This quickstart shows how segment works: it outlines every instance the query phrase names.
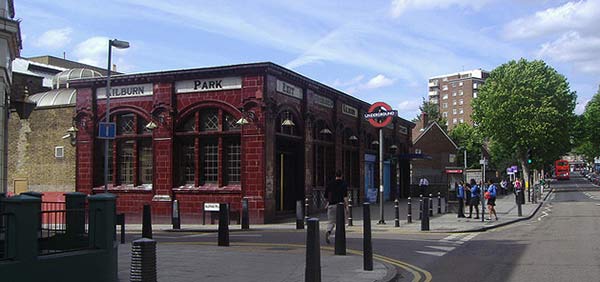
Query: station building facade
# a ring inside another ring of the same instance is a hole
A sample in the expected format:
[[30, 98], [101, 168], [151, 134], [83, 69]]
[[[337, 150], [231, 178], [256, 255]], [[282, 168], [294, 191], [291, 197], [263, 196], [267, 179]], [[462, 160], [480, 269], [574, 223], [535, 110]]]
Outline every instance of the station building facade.
[[[251, 223], [269, 223], [278, 217], [293, 214], [298, 200], [308, 198], [311, 211], [325, 207], [324, 192], [326, 183], [332, 180], [336, 169], [342, 170], [355, 202], [364, 201], [369, 190], [378, 187], [378, 131], [362, 118], [370, 104], [272, 63], [253, 63], [238, 65], [135, 74], [117, 75], [111, 79], [110, 120], [116, 123], [116, 138], [109, 143], [108, 158], [108, 191], [118, 195], [118, 211], [133, 215], [133, 220], [140, 220], [143, 204], [151, 204], [154, 220], [166, 222], [171, 215], [173, 200], [178, 199], [183, 223], [199, 222], [204, 203], [229, 203], [232, 211], [240, 211], [243, 197], [248, 199]], [[70, 80], [70, 86], [77, 89], [76, 112], [73, 122], [77, 129], [76, 144], [76, 190], [88, 194], [104, 192], [104, 139], [98, 139], [99, 123], [106, 120], [106, 78]], [[410, 170], [409, 161], [398, 156], [410, 152], [412, 123], [396, 116], [391, 124], [382, 129], [384, 137], [386, 198], [392, 199], [403, 195], [408, 188]]]

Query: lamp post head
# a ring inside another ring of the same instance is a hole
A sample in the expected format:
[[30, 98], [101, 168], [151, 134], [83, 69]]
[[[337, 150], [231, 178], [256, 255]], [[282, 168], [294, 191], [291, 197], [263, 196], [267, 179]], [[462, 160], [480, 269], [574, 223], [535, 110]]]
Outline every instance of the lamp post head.
[[129, 48], [130, 46], [129, 42], [125, 41], [123, 41], [116, 39], [112, 39], [114, 40], [109, 40], [109, 45], [115, 47], [115, 48], [124, 49]]

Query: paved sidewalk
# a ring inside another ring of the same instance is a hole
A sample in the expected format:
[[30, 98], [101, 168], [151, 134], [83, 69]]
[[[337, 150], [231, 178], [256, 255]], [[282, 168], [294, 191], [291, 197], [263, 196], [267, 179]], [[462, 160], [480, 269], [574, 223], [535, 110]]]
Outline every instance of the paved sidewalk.
[[[210, 244], [178, 243], [157, 243], [157, 269], [158, 281], [183, 282], [209, 281], [213, 282], [254, 281], [260, 282], [279, 281], [302, 282], [305, 277], [305, 248], [296, 245], [274, 244], [233, 244], [229, 247], [219, 247], [214, 243]], [[396, 270], [391, 266], [374, 261], [374, 271], [364, 271], [362, 256], [350, 254], [343, 256], [333, 255], [333, 251], [323, 250], [321, 254], [321, 263], [322, 281], [340, 282], [347, 281], [365, 282], [382, 281], [391, 281], [397, 274]], [[120, 245], [119, 252], [119, 281], [130, 281], [131, 244]]]
[[[305, 261], [305, 246], [280, 244], [266, 244], [238, 243], [232, 242], [230, 247], [219, 247], [214, 243], [159, 243], [157, 248], [158, 274], [159, 281], [196, 281], [200, 278], [214, 282], [225, 281], [304, 281]], [[385, 225], [377, 224], [379, 217], [379, 206], [374, 203], [371, 207], [372, 232], [408, 232], [412, 233], [427, 232], [469, 232], [482, 231], [531, 218], [539, 208], [550, 193], [546, 192], [538, 203], [527, 203], [522, 206], [522, 217], [518, 216], [514, 195], [498, 196], [496, 208], [499, 220], [484, 221], [465, 218], [457, 218], [457, 213], [445, 213], [443, 201], [441, 214], [437, 214], [437, 197], [434, 201], [434, 215], [430, 221], [430, 231], [421, 231], [421, 225], [418, 219], [419, 202], [413, 200], [412, 205], [413, 223], [406, 223], [407, 199], [399, 201], [400, 227], [394, 227], [394, 202], [384, 204]], [[329, 246], [322, 242], [321, 262], [322, 272], [322, 281], [391, 281], [397, 274], [397, 270], [392, 266], [374, 260], [374, 271], [368, 272], [362, 270], [362, 256], [349, 253], [347, 256], [335, 256]], [[131, 244], [119, 247], [119, 281], [129, 281], [130, 254]], [[171, 225], [153, 225], [154, 230], [191, 232], [195, 231], [215, 232], [219, 229], [217, 225], [183, 225], [181, 230], [173, 231]], [[347, 231], [354, 236], [359, 236], [362, 231], [363, 220], [362, 215], [362, 207], [354, 207], [353, 212], [353, 226], [347, 227]], [[295, 229], [295, 221], [291, 220], [283, 223], [258, 225], [250, 225], [251, 230]], [[125, 227], [128, 233], [141, 233], [141, 224], [129, 224]], [[326, 214], [318, 214], [321, 226], [319, 230], [325, 230]], [[230, 226], [231, 232], [243, 232], [238, 224]]]

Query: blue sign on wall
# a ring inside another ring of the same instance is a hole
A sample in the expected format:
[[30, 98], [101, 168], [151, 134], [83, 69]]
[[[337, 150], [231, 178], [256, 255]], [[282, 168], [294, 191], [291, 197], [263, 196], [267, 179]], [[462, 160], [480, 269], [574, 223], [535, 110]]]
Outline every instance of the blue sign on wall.
[[113, 122], [100, 122], [99, 125], [99, 129], [98, 138], [103, 139], [114, 139], [116, 135], [116, 124]]

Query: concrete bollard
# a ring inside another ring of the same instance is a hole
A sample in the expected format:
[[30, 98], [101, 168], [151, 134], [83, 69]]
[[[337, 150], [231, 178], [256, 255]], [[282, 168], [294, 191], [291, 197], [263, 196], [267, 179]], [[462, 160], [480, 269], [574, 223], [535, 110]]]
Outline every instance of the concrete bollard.
[[142, 238], [132, 242], [130, 275], [130, 281], [141, 282], [157, 282], [156, 261], [156, 241], [148, 238]]
[[351, 198], [350, 197], [348, 204], [349, 211], [348, 216], [348, 226], [353, 226], [353, 222], [352, 209], [352, 202], [353, 202]]
[[371, 228], [370, 207], [370, 203], [366, 202], [367, 203], [363, 203], [363, 260], [363, 269], [367, 271], [373, 271], [373, 258]]
[[345, 216], [344, 203], [338, 203], [336, 210], [335, 245], [335, 255], [346, 255], [346, 245], [345, 222]]
[[439, 191], [438, 193], [438, 200], [437, 213], [439, 214], [443, 213], [441, 211], [441, 196]]
[[395, 227], [399, 227], [400, 226], [399, 221], [399, 207], [398, 200], [397, 198], [394, 202], [395, 214]]
[[229, 209], [228, 204], [222, 203], [220, 203], [219, 208], [219, 214], [218, 237], [218, 246], [228, 246], [230, 245], [229, 236], [229, 230], [228, 226], [229, 220]]
[[248, 200], [249, 199], [246, 198], [242, 199], [242, 203], [241, 228], [243, 230], [248, 230], [249, 228], [249, 211]]
[[172, 223], [173, 229], [179, 229], [181, 228], [180, 213], [179, 207], [178, 200], [174, 200], [172, 204]]
[[411, 197], [408, 197], [408, 204], [407, 217], [407, 221], [408, 223], [412, 223], [412, 208]]
[[305, 282], [321, 282], [321, 273], [320, 256], [319, 223], [319, 219], [315, 218], [311, 218], [307, 220], [307, 229], [306, 250], [305, 273]]
[[304, 217], [302, 208], [303, 208], [302, 200], [297, 200], [296, 203], [296, 228], [297, 230], [302, 229], [304, 229]]
[[[429, 215], [427, 212], [423, 212], [423, 215], [421, 221], [421, 231], [428, 231], [430, 230], [429, 225]], [[425, 198], [423, 201], [423, 210], [426, 211], [429, 207], [430, 199]]]
[[151, 207], [148, 203], [143, 206], [143, 212], [142, 233], [142, 237], [145, 238], [152, 239], [152, 233], [151, 212]]

